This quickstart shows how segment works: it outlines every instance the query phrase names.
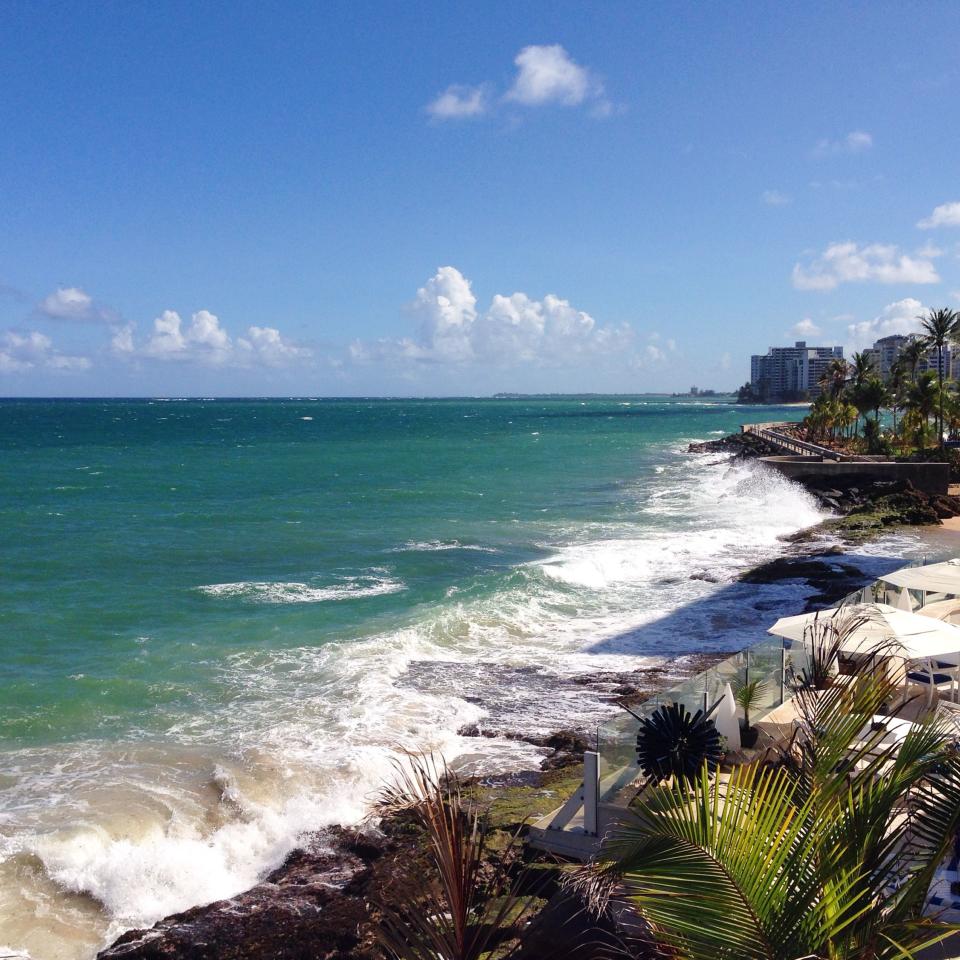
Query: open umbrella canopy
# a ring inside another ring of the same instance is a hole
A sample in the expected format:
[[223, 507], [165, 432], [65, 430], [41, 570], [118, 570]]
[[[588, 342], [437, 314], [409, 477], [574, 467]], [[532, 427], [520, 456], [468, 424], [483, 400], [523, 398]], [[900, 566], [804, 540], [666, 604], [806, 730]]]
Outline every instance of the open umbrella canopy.
[[960, 627], [883, 604], [871, 603], [846, 605], [838, 608], [779, 619], [767, 632], [795, 641], [804, 641], [814, 636], [818, 624], [831, 623], [844, 636], [842, 648], [848, 652], [866, 653], [885, 647], [909, 660], [936, 657], [960, 652]]
[[960, 559], [953, 559], [943, 562], [924, 566], [906, 567], [881, 577], [882, 582], [911, 589], [960, 597]]

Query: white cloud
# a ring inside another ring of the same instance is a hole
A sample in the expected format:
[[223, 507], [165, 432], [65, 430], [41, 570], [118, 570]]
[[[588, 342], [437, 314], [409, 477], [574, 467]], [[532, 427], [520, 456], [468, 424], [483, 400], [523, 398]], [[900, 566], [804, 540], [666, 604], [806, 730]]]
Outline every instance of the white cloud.
[[763, 191], [760, 198], [764, 204], [772, 206], [782, 206], [791, 203], [791, 197], [780, 191], [772, 189], [768, 189]]
[[134, 352], [134, 345], [133, 336], [134, 328], [132, 324], [127, 325], [114, 329], [111, 341], [111, 348], [115, 353], [122, 354], [130, 354]]
[[860, 130], [856, 130], [837, 140], [823, 139], [818, 142], [814, 148], [813, 153], [815, 157], [822, 158], [839, 155], [861, 153], [873, 147], [873, 139], [870, 133]]
[[21, 334], [8, 330], [0, 339], [0, 373], [16, 373], [38, 368], [66, 371], [77, 371], [87, 369], [92, 365], [87, 357], [67, 355], [54, 350], [50, 337], [37, 331]]
[[416, 337], [384, 338], [373, 342], [355, 341], [350, 347], [350, 355], [356, 362], [387, 361], [400, 363], [479, 364], [507, 367], [523, 364], [562, 366], [580, 358], [631, 350], [632, 333], [627, 327], [611, 328], [598, 325], [594, 318], [554, 294], [547, 294], [541, 301], [519, 291], [509, 295], [495, 295], [486, 311], [480, 311], [469, 280], [455, 267], [445, 265], [420, 289], [408, 309], [418, 326]]
[[920, 252], [913, 255], [902, 253], [893, 245], [873, 244], [861, 247], [852, 242], [830, 244], [822, 254], [805, 266], [798, 263], [793, 268], [793, 285], [798, 289], [825, 291], [835, 289], [839, 284], [847, 282], [911, 283], [923, 284], [939, 282], [939, 277], [930, 256]]
[[298, 346], [283, 337], [276, 328], [269, 327], [249, 326], [245, 337], [238, 338], [237, 345], [240, 355], [247, 354], [250, 360], [271, 367], [281, 367], [312, 358], [312, 351], [306, 347]]
[[859, 350], [872, 345], [875, 340], [888, 335], [916, 333], [920, 331], [920, 322], [918, 318], [928, 310], [923, 303], [915, 298], [906, 298], [887, 305], [878, 316], [868, 321], [863, 321], [849, 324], [847, 330], [850, 349]]
[[426, 110], [435, 119], [441, 120], [470, 118], [480, 116], [488, 111], [489, 105], [485, 89], [481, 86], [451, 85], [426, 106]]
[[82, 289], [77, 287], [61, 287], [46, 296], [37, 306], [37, 312], [43, 317], [60, 320], [113, 323], [117, 321], [117, 316], [114, 311], [96, 303], [92, 297]]
[[960, 202], [948, 202], [935, 207], [931, 214], [917, 223], [917, 227], [921, 229], [931, 229], [946, 226], [960, 226]]
[[[523, 48], [514, 59], [517, 72], [509, 89], [501, 96], [499, 101], [533, 107], [554, 104], [572, 107], [584, 105], [588, 107], [592, 116], [604, 118], [623, 111], [623, 107], [616, 107], [606, 98], [603, 83], [587, 68], [575, 62], [560, 44], [547, 45], [531, 45]], [[432, 119], [442, 121], [475, 118], [490, 113], [494, 105], [494, 94], [489, 84], [475, 85], [452, 84], [434, 98], [425, 108]]]
[[601, 100], [603, 96], [603, 85], [587, 69], [574, 62], [564, 48], [560, 44], [548, 45], [533, 45], [522, 48], [513, 61], [519, 70], [511, 87], [505, 95], [505, 99], [529, 106], [557, 103], [567, 106], [579, 105], [589, 98]]
[[800, 337], [811, 336], [809, 337], [819, 336], [822, 332], [820, 327], [809, 318], [804, 318], [793, 326], [790, 332], [794, 335]]
[[115, 352], [129, 356], [137, 356], [166, 361], [182, 361], [214, 366], [248, 367], [255, 365], [278, 367], [290, 365], [310, 359], [313, 355], [310, 349], [296, 344], [282, 336], [278, 329], [271, 327], [251, 326], [234, 342], [222, 326], [217, 316], [206, 310], [200, 310], [192, 315], [187, 325], [176, 311], [166, 310], [154, 320], [152, 334], [141, 348], [136, 347], [131, 326], [116, 330], [111, 344]]

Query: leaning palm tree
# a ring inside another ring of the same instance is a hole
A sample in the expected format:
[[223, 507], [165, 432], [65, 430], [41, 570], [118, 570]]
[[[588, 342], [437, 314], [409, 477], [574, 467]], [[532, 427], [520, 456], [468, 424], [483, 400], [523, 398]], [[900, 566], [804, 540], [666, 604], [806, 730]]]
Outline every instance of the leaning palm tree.
[[[941, 384], [948, 379], [944, 374], [943, 349], [960, 334], [960, 315], [948, 308], [939, 308], [917, 318], [921, 322], [925, 343], [928, 348], [935, 348], [937, 352], [937, 372]], [[938, 446], [943, 450], [943, 427], [944, 423], [943, 404], [943, 390], [941, 389], [939, 398], [937, 424]]]
[[928, 889], [960, 826], [960, 758], [945, 724], [932, 717], [914, 725], [899, 745], [884, 746], [885, 729], [874, 730], [871, 721], [895, 691], [883, 678], [858, 679], [852, 683], [799, 693], [796, 734], [774, 764], [737, 767], [726, 782], [703, 771], [696, 782], [652, 787], [606, 842], [597, 861], [580, 872], [575, 882], [598, 910], [612, 893], [629, 901], [672, 956], [692, 960], [795, 960], [911, 960], [920, 949], [944, 939], [959, 928], [924, 916]]

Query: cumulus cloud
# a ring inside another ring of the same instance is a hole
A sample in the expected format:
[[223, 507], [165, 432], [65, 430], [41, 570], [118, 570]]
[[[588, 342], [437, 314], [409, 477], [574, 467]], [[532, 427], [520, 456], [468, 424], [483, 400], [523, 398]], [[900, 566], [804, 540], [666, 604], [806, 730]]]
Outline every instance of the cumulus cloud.
[[806, 265], [795, 264], [792, 275], [794, 288], [823, 291], [835, 289], [842, 282], [910, 283], [925, 284], [939, 282], [939, 277], [928, 251], [908, 255], [892, 245], [874, 244], [861, 247], [852, 242], [830, 244], [823, 253]]
[[949, 202], [937, 206], [928, 217], [921, 219], [916, 226], [921, 229], [932, 229], [947, 226], [960, 226], [960, 202]]
[[403, 363], [486, 364], [505, 367], [523, 364], [562, 366], [585, 356], [611, 354], [631, 349], [632, 333], [628, 327], [614, 328], [598, 325], [592, 316], [552, 293], [538, 300], [523, 292], [494, 296], [487, 310], [479, 310], [470, 281], [455, 267], [443, 266], [420, 288], [407, 310], [418, 326], [415, 337], [385, 338], [374, 341], [355, 341], [350, 347], [350, 356], [356, 362], [391, 361]]
[[782, 206], [791, 203], [791, 197], [780, 191], [772, 189], [768, 189], [763, 191], [760, 198], [762, 203], [772, 206]]
[[920, 300], [913, 298], [906, 298], [887, 305], [878, 316], [873, 319], [849, 324], [847, 329], [849, 345], [852, 349], [859, 350], [872, 345], [874, 341], [882, 337], [898, 334], [920, 333], [920, 322], [918, 318], [928, 310]]
[[37, 306], [37, 312], [47, 318], [62, 320], [111, 323], [116, 321], [116, 315], [112, 310], [97, 304], [91, 296], [79, 287], [61, 287], [46, 296]]
[[37, 368], [65, 371], [78, 371], [87, 369], [92, 365], [87, 357], [67, 355], [55, 350], [50, 337], [37, 331], [20, 334], [14, 331], [7, 331], [0, 339], [0, 373], [18, 373]]
[[305, 347], [299, 346], [284, 338], [276, 328], [269, 327], [249, 326], [246, 335], [237, 339], [237, 351], [242, 363], [244, 359], [271, 367], [281, 367], [308, 360], [312, 357], [312, 351]]
[[858, 154], [870, 149], [873, 145], [873, 138], [867, 131], [856, 130], [837, 140], [825, 139], [820, 140], [813, 149], [813, 156], [820, 158], [848, 154]]
[[139, 357], [165, 361], [178, 361], [213, 366], [247, 367], [255, 365], [282, 367], [308, 360], [313, 356], [311, 349], [296, 344], [281, 335], [280, 331], [272, 327], [250, 326], [243, 335], [233, 339], [221, 325], [218, 317], [206, 309], [195, 312], [187, 323], [175, 310], [165, 310], [154, 320], [152, 333], [140, 347], [136, 346], [132, 325], [115, 329], [111, 345], [113, 353], [131, 358]]
[[816, 336], [821, 334], [821, 328], [809, 318], [804, 318], [793, 326], [790, 331], [794, 335], [799, 337]]
[[570, 106], [580, 105], [589, 97], [602, 97], [603, 85], [585, 68], [575, 62], [560, 44], [540, 46], [533, 45], [523, 48], [514, 59], [518, 72], [511, 87], [505, 95], [505, 99], [531, 106], [554, 103]]
[[[589, 105], [592, 115], [604, 118], [615, 112], [613, 104], [606, 98], [603, 83], [587, 68], [575, 62], [561, 44], [531, 45], [523, 48], [514, 59], [517, 72], [510, 86], [501, 98], [502, 102], [518, 104], [527, 107], [535, 107], [553, 104], [572, 107]], [[489, 85], [472, 86], [453, 84], [434, 98], [426, 107], [427, 112], [434, 120], [453, 120], [479, 117], [490, 112], [492, 107], [491, 92]]]
[[461, 119], [477, 117], [487, 112], [489, 105], [485, 89], [481, 86], [451, 85], [426, 106], [426, 110], [434, 119], [441, 120]]

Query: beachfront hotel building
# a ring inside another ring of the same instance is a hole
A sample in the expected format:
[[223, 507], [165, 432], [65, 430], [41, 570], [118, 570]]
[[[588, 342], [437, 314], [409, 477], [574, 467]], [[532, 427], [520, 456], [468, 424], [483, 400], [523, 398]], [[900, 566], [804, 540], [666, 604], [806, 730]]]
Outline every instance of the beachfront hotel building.
[[751, 389], [755, 397], [767, 403], [793, 402], [806, 400], [819, 391], [818, 382], [832, 360], [843, 357], [842, 346], [822, 347], [808, 347], [806, 341], [796, 341], [793, 347], [770, 347], [765, 355], [752, 355], [751, 360]]
[[[888, 381], [893, 367], [906, 345], [919, 338], [916, 334], [903, 335], [897, 334], [878, 339], [872, 347], [865, 351], [872, 360], [875, 371], [883, 380]], [[938, 373], [944, 379], [956, 379], [960, 374], [960, 353], [948, 344], [942, 350], [942, 367], [938, 370], [939, 357], [936, 348], [929, 348], [917, 364], [917, 374], [931, 370]]]

